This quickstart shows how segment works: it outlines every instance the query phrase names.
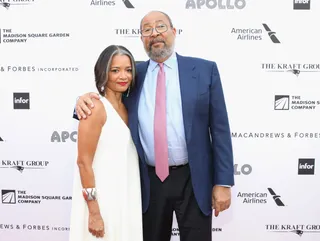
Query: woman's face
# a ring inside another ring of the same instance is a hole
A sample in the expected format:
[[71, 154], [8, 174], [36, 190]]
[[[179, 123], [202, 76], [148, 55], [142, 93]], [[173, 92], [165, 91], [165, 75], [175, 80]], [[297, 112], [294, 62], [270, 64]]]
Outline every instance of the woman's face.
[[125, 92], [129, 87], [132, 81], [133, 76], [132, 75], [132, 66], [130, 60], [130, 58], [126, 55], [115, 55], [112, 60], [112, 61], [108, 75], [107, 89], [108, 88], [112, 90], [112, 91], [119, 92]]

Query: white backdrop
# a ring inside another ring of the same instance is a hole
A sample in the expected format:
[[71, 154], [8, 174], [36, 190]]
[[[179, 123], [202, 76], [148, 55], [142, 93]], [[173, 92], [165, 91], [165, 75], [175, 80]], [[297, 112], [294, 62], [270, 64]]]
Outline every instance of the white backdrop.
[[[137, 32], [141, 18], [150, 10], [162, 10], [170, 15], [178, 32], [176, 47], [178, 54], [205, 58], [217, 62], [223, 84], [233, 138], [236, 186], [232, 190], [232, 207], [213, 220], [213, 240], [230, 241], [259, 240], [263, 241], [284, 240], [296, 240], [315, 241], [320, 239], [319, 176], [317, 172], [318, 167], [320, 136], [320, 55], [318, 25], [320, 18], [320, 1], [312, 0], [307, 1], [287, 0], [198, 0], [155, 1], [129, 0], [135, 8], [127, 8], [123, 1], [73, 0], [27, 0], [19, 1], [0, 0], [0, 189], [1, 193], [0, 212], [0, 241], [68, 241], [68, 236], [73, 168], [76, 160], [77, 121], [71, 118], [76, 96], [94, 90], [93, 67], [101, 51], [110, 44], [120, 44], [129, 48], [138, 62], [147, 58]], [[172, 241], [179, 241], [179, 231], [175, 221], [172, 232]], [[311, 8], [303, 10], [294, 8], [308, 7], [308, 1]]]

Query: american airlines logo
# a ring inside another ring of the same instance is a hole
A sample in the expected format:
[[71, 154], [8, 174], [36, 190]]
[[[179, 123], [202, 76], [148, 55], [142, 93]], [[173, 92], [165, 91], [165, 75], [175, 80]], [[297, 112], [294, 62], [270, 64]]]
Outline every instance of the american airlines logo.
[[278, 206], [281, 207], [285, 206], [285, 205], [280, 198], [281, 198], [281, 196], [276, 194], [273, 189], [269, 187], [268, 189], [267, 187], [268, 192], [266, 192], [266, 190], [262, 192], [250, 191], [252, 192], [238, 192], [238, 194], [236, 195], [239, 200], [241, 200], [241, 203], [245, 204], [260, 205], [269, 204], [270, 202], [274, 203], [273, 202]]
[[264, 23], [262, 24], [264, 28], [267, 32], [270, 38], [273, 43], [280, 43], [280, 42], [276, 36], [276, 34], [275, 36], [276, 32], [272, 31], [267, 24]]
[[[117, 1], [116, 0], [111, 1], [99, 0], [91, 0], [90, 3], [91, 6], [100, 6], [111, 7], [115, 6]], [[122, 1], [126, 8], [128, 8], [133, 9], [134, 7], [130, 0], [118, 0], [118, 1]]]
[[[263, 24], [256, 25], [256, 27], [252, 26], [252, 27], [241, 28], [237, 28], [233, 27], [230, 32], [234, 37], [235, 35], [236, 40], [245, 41], [259, 41], [270, 38], [273, 43], [280, 43], [279, 39], [275, 36], [276, 32], [272, 31], [266, 23], [261, 23]], [[268, 35], [266, 36], [265, 31]]]
[[130, 1], [128, 0], [122, 0], [124, 4], [126, 7], [127, 8], [134, 8], [134, 7]]
[[271, 194], [273, 199], [277, 206], [285, 206], [281, 199], [280, 198], [281, 196], [276, 194], [273, 190], [272, 188], [268, 188], [269, 193]]

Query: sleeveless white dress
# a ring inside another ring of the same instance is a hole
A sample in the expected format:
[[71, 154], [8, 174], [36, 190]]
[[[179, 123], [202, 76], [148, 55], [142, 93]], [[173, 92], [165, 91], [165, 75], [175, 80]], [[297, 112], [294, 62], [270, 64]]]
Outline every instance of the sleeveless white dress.
[[103, 102], [107, 115], [107, 120], [102, 129], [93, 162], [93, 167], [97, 192], [98, 203], [105, 227], [105, 234], [104, 238], [97, 238], [88, 231], [88, 207], [82, 195], [82, 188], [79, 170], [75, 164], [70, 226], [69, 241], [95, 241], [99, 240], [110, 241], [143, 241], [142, 222], [141, 191], [140, 187], [139, 160], [129, 129], [110, 103], [104, 96], [99, 99]]

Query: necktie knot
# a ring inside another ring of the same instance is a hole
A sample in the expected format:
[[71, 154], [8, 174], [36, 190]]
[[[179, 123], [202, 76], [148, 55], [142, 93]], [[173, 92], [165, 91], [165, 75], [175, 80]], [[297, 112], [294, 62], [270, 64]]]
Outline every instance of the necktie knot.
[[159, 63], [160, 70], [163, 70], [164, 64], [163, 63]]

